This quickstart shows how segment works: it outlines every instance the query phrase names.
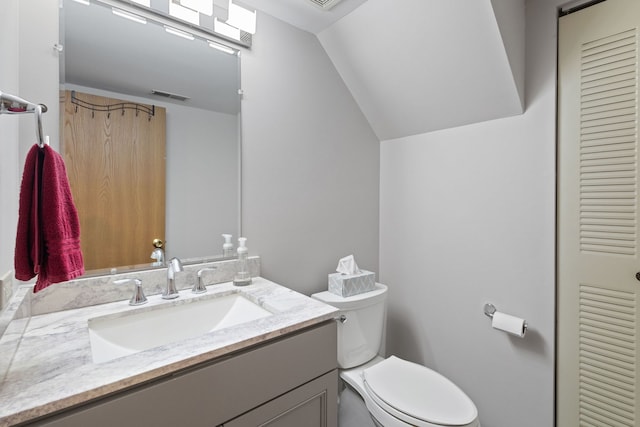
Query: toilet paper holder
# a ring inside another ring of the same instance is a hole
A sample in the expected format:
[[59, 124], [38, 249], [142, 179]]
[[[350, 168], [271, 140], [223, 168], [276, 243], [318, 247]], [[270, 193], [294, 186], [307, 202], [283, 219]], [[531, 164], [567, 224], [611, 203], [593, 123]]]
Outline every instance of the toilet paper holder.
[[490, 303], [488, 303], [484, 305], [484, 314], [489, 317], [492, 318], [493, 318], [494, 313], [497, 311], [496, 307], [492, 304]]
[[[493, 319], [494, 315], [497, 311], [496, 307], [492, 304], [487, 302], [484, 306], [484, 314], [488, 317], [492, 319]], [[523, 334], [527, 332], [528, 326], [527, 322], [525, 321], [522, 326], [523, 330]]]

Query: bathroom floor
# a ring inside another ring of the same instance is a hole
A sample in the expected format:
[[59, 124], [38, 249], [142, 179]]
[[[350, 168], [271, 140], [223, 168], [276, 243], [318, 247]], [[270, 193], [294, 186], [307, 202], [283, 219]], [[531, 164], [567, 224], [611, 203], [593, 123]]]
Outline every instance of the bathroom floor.
[[376, 426], [370, 415], [362, 398], [353, 390], [349, 386], [345, 386], [344, 390], [340, 394], [340, 400], [338, 416], [338, 423], [339, 427], [376, 427]]

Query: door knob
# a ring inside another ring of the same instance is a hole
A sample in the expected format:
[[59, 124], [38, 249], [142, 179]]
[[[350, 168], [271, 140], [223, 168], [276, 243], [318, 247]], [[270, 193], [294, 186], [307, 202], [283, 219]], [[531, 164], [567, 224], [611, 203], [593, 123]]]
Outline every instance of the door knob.
[[639, 282], [640, 280], [640, 272], [637, 272], [635, 275], [636, 278]]

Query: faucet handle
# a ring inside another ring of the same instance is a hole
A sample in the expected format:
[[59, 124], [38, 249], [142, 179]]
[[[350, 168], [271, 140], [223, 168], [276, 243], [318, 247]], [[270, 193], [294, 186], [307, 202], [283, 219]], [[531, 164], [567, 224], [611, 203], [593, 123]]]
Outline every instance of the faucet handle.
[[133, 282], [135, 286], [133, 294], [128, 304], [134, 306], [145, 304], [147, 300], [142, 287], [142, 282], [140, 279], [132, 278], [126, 278], [122, 279], [116, 280], [113, 282], [118, 285]]
[[199, 270], [198, 269], [197, 275], [197, 279], [198, 277], [197, 283], [193, 286], [192, 291], [192, 293], [203, 293], [207, 291], [206, 287], [203, 282], [202, 277], [202, 273], [206, 271], [213, 271], [217, 269], [217, 267], [213, 266], [211, 267], [206, 267]]
[[169, 262], [167, 266], [167, 286], [165, 290], [162, 294], [162, 299], [174, 299], [179, 297], [179, 292], [176, 287], [175, 280], [175, 272], [183, 272], [183, 267], [182, 263], [179, 258], [173, 257]]

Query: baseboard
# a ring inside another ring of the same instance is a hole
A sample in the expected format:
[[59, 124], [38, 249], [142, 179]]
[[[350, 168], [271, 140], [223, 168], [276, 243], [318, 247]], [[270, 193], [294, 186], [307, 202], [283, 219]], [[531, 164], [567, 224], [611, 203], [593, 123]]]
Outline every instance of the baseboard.
[[0, 311], [4, 309], [7, 305], [13, 295], [14, 291], [15, 291], [13, 270], [10, 270], [0, 277]]

